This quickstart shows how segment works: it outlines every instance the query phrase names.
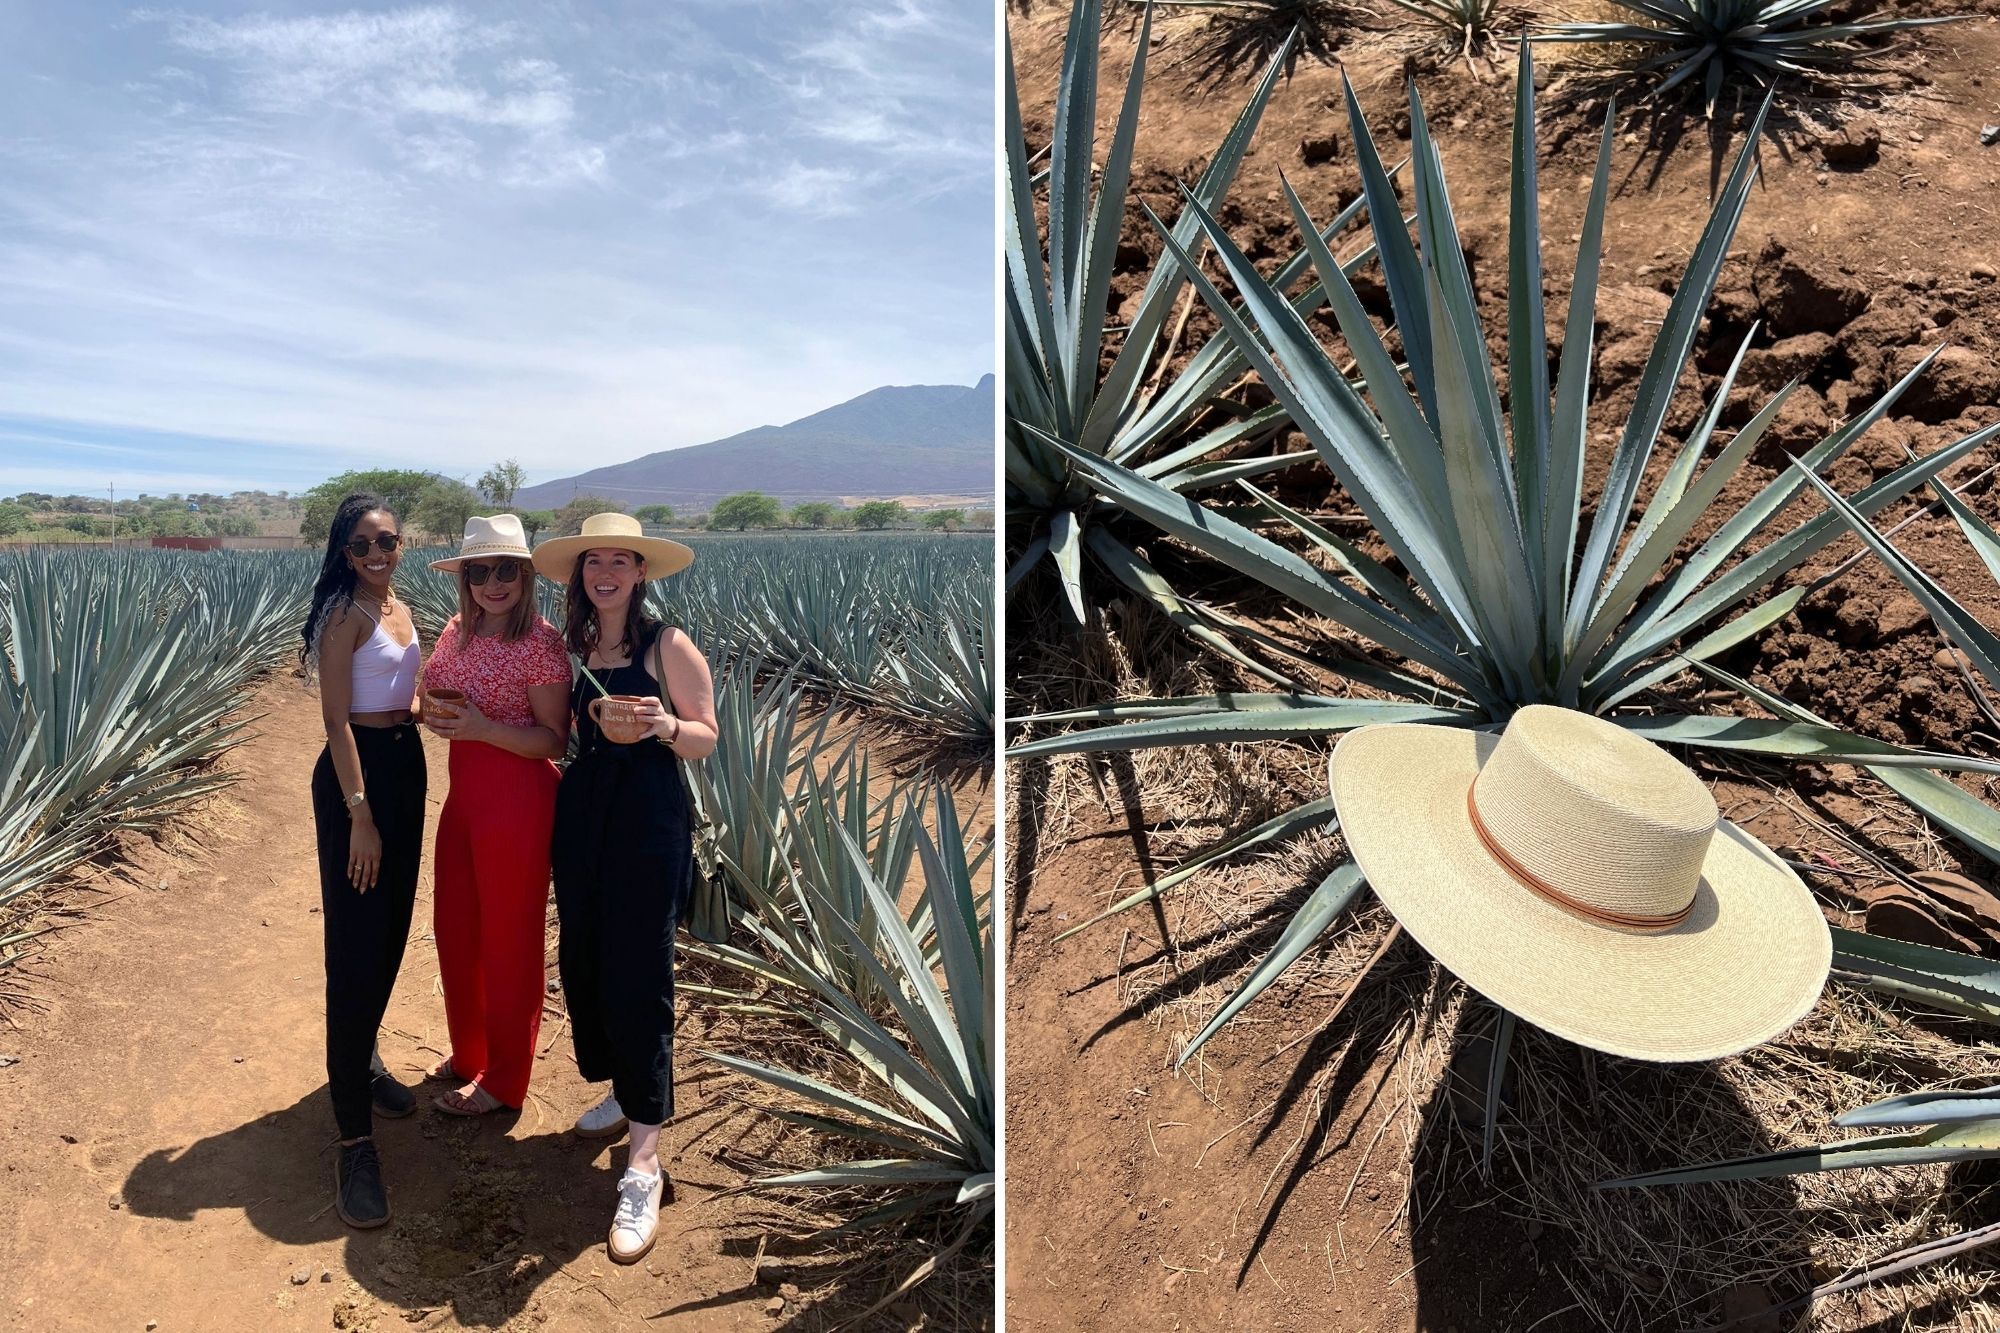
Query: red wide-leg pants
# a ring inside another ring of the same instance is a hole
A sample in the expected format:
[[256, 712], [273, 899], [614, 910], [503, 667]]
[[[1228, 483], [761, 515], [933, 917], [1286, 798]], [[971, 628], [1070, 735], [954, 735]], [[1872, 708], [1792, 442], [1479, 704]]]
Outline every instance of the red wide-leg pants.
[[525, 1104], [543, 1004], [545, 921], [550, 882], [550, 845], [559, 772], [548, 760], [524, 758], [479, 741], [456, 741], [449, 748], [450, 792], [439, 816], [434, 859], [434, 929], [455, 1075], [480, 1085], [501, 1103], [517, 1108]]

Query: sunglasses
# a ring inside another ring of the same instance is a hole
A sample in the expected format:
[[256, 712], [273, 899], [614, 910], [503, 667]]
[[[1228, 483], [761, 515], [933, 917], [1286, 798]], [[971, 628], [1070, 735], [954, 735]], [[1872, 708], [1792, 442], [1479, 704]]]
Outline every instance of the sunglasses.
[[484, 586], [490, 575], [503, 584], [515, 583], [523, 570], [519, 561], [504, 561], [494, 565], [467, 563], [463, 568], [468, 583], [474, 587]]
[[372, 545], [384, 553], [394, 552], [399, 546], [401, 539], [398, 533], [392, 531], [378, 534], [372, 542], [366, 538], [355, 538], [347, 543], [345, 549], [353, 558], [360, 559], [366, 557]]

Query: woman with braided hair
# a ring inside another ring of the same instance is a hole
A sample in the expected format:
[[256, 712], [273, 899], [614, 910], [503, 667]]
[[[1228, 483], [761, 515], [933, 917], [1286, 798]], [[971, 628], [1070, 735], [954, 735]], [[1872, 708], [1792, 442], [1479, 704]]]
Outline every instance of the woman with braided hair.
[[375, 1045], [409, 933], [422, 847], [427, 771], [415, 719], [420, 648], [412, 615], [392, 586], [402, 547], [397, 517], [377, 495], [358, 493], [347, 495], [336, 509], [302, 637], [301, 662], [318, 676], [327, 739], [311, 777], [324, 929], [327, 1077], [340, 1139], [335, 1168], [337, 1212], [351, 1227], [376, 1228], [389, 1221], [389, 1208], [372, 1133], [374, 1111], [398, 1117], [414, 1111], [414, 1096], [382, 1071]]

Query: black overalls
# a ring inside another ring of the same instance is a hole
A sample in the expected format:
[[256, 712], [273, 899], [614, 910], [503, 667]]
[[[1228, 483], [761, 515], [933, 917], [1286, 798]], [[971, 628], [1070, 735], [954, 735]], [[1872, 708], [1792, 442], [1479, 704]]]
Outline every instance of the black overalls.
[[[655, 737], [625, 746], [605, 740], [586, 710], [597, 689], [579, 675], [571, 700], [579, 751], [560, 782], [552, 843], [552, 869], [560, 923], [559, 970], [567, 1002], [579, 1072], [587, 1082], [609, 1081], [623, 1113], [635, 1125], [661, 1124], [673, 1115], [672, 1046], [674, 1027], [673, 959], [675, 930], [688, 905], [692, 853], [689, 801], [679, 758]], [[593, 671], [609, 693], [659, 697], [661, 687], [644, 665], [661, 630], [655, 628], [627, 665]]]

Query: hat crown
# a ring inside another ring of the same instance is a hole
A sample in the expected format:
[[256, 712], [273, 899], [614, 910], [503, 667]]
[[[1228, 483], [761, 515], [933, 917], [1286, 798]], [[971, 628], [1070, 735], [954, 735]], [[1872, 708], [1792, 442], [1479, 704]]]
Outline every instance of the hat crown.
[[491, 516], [472, 516], [467, 518], [460, 545], [460, 556], [471, 556], [486, 553], [526, 553], [528, 549], [524, 528], [519, 517], [510, 513]]
[[1486, 838], [1524, 872], [1590, 909], [1639, 918], [1668, 918], [1682, 911], [1693, 899], [1720, 814], [1711, 795], [1695, 774], [1654, 744], [1602, 719], [1567, 709], [1538, 705], [1517, 711], [1473, 784], [1472, 802]]
[[635, 517], [619, 512], [606, 512], [587, 517], [581, 526], [580, 535], [584, 537], [608, 537], [635, 538], [643, 536], [643, 526]]

